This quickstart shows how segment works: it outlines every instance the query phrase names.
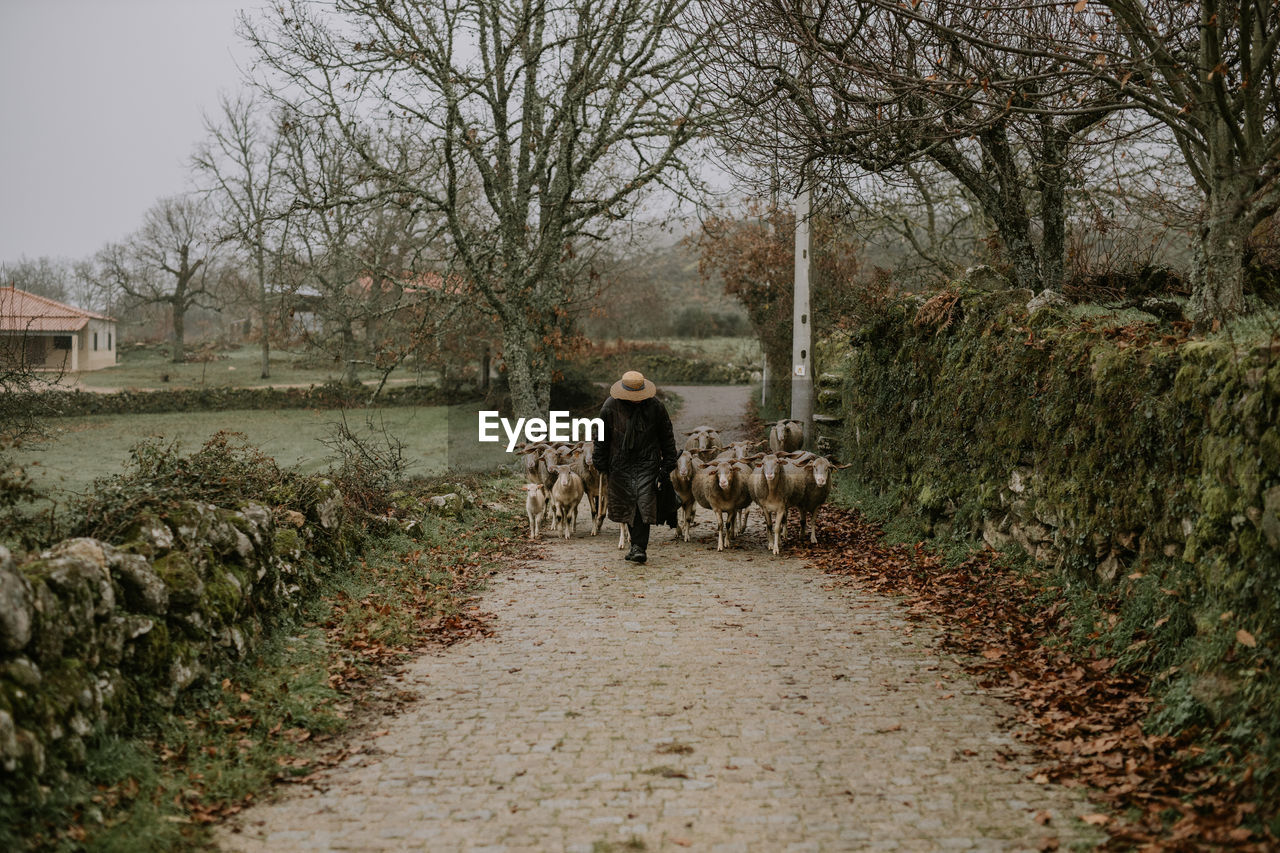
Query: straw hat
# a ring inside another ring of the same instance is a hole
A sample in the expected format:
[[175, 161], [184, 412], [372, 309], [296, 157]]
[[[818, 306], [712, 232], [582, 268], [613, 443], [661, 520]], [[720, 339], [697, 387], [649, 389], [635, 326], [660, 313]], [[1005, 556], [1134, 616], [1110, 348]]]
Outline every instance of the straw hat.
[[626, 371], [620, 380], [611, 386], [610, 393], [612, 397], [623, 400], [640, 401], [653, 397], [656, 393], [656, 386], [652, 381], [648, 380], [639, 371]]

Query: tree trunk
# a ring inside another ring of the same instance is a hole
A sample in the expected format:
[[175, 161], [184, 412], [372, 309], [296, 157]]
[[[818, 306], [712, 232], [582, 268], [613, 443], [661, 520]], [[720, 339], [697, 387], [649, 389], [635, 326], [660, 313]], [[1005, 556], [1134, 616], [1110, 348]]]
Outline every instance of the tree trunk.
[[1202, 231], [1194, 272], [1192, 296], [1190, 302], [1190, 316], [1199, 329], [1209, 329], [1215, 321], [1226, 320], [1241, 313], [1244, 309], [1243, 288], [1243, 261], [1247, 227], [1240, 219], [1237, 204], [1226, 204], [1211, 198], [1209, 219]]
[[1040, 214], [1042, 233], [1040, 252], [1040, 277], [1043, 288], [1056, 291], [1061, 289], [1064, 270], [1065, 240], [1065, 180], [1062, 145], [1055, 131], [1049, 129], [1045, 134], [1042, 144], [1044, 159], [1037, 169], [1040, 188]]
[[342, 348], [343, 372], [341, 382], [345, 385], [354, 386], [360, 384], [360, 380], [355, 337], [350, 321], [346, 321], [342, 328]]
[[185, 363], [184, 341], [185, 333], [185, 307], [181, 300], [175, 300], [171, 303], [172, 311], [172, 322], [173, 338], [171, 352], [171, 361], [176, 364]]
[[[534, 368], [529, 335], [521, 328], [513, 328], [514, 324], [504, 324], [503, 337], [503, 359], [507, 369], [507, 379], [512, 401], [513, 415], [517, 417], [545, 416], [547, 410], [540, 403], [542, 398]], [[549, 398], [549, 382], [545, 395]]]
[[1199, 330], [1209, 329], [1215, 321], [1223, 321], [1243, 312], [1243, 262], [1245, 241], [1252, 224], [1245, 221], [1245, 201], [1249, 193], [1248, 179], [1244, 177], [1226, 121], [1214, 111], [1208, 115], [1209, 128], [1207, 135], [1210, 169], [1206, 220], [1201, 230], [1193, 278], [1193, 290], [1190, 302], [1190, 316]]

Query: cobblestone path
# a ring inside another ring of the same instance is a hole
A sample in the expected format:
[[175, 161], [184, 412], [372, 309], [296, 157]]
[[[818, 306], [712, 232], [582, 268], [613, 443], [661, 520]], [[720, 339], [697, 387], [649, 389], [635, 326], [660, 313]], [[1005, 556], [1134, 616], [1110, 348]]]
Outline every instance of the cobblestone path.
[[[1074, 816], [1095, 810], [1065, 789], [1030, 782], [1023, 754], [1007, 727], [1007, 709], [974, 685], [952, 660], [935, 652], [928, 629], [905, 620], [894, 602], [833, 581], [797, 559], [770, 557], [757, 530], [737, 549], [717, 555], [706, 517], [693, 543], [672, 542], [665, 528], [655, 532], [650, 565], [639, 567], [621, 561], [613, 524], [601, 536], [547, 541], [545, 558], [496, 577], [482, 604], [496, 615], [497, 637], [426, 654], [402, 671], [397, 687], [421, 698], [392, 720], [386, 733], [365, 734], [365, 752], [326, 773], [313, 789], [288, 791], [281, 800], [251, 809], [218, 837], [225, 849], [280, 852], [296, 850], [703, 850], [1035, 850], [1050, 836], [1066, 847], [1078, 838]], [[1052, 817], [1047, 827], [1034, 820], [1043, 811]]]

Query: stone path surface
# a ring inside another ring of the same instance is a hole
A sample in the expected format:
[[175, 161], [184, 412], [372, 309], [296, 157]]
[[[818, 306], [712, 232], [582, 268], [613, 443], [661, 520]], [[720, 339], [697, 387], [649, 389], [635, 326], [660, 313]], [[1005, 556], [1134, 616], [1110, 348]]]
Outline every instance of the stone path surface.
[[[622, 562], [613, 524], [600, 536], [547, 541], [544, 557], [497, 577], [481, 604], [496, 615], [497, 637], [428, 653], [400, 672], [397, 687], [420, 697], [344, 765], [326, 772], [315, 787], [251, 809], [218, 836], [227, 850], [607, 851], [612, 850], [1035, 850], [1047, 836], [1066, 846], [1082, 838], [1073, 817], [1093, 811], [1078, 795], [1029, 780], [1025, 755], [1008, 728], [1008, 708], [973, 684], [954, 661], [935, 652], [929, 630], [906, 620], [896, 603], [831, 579], [796, 558], [769, 556], [756, 529], [735, 550], [715, 553], [713, 531], [704, 523], [691, 543], [672, 541], [665, 529], [655, 531], [648, 566]], [[688, 404], [682, 421], [707, 414]], [[1052, 817], [1047, 827], [1034, 820], [1043, 811]]]

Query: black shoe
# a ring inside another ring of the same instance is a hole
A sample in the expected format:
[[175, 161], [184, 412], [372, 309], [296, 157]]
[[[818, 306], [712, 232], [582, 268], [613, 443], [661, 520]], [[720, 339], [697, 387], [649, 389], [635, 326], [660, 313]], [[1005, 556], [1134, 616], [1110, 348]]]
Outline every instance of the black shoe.
[[647, 558], [645, 550], [632, 545], [630, 550], [624, 557], [625, 560], [642, 564], [646, 562]]

